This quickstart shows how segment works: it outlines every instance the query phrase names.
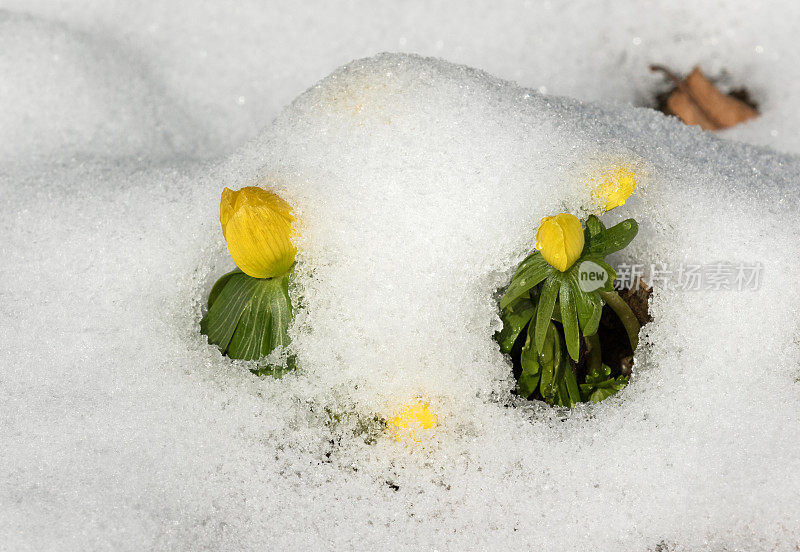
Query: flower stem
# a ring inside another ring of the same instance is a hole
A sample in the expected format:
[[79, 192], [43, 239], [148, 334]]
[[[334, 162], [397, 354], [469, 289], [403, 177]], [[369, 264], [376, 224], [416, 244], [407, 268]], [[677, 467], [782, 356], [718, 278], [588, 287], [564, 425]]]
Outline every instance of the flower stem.
[[607, 292], [601, 291], [600, 294], [602, 298], [616, 313], [623, 325], [626, 331], [633, 351], [638, 347], [638, 335], [641, 327], [638, 320], [633, 312], [624, 300], [619, 295], [616, 291]]
[[602, 366], [602, 355], [599, 335], [596, 333], [592, 335], [585, 337], [588, 351], [587, 359], [588, 371], [590, 373], [599, 373]]

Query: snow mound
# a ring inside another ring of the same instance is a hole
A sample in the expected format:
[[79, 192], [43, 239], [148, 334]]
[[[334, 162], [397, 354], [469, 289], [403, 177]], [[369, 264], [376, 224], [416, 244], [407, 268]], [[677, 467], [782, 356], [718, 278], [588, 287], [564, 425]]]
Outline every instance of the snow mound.
[[[0, 437], [7, 445], [0, 474], [0, 537], [14, 549], [229, 549], [478, 549], [516, 547], [553, 550], [790, 549], [800, 538], [795, 509], [800, 492], [800, 421], [796, 218], [799, 160], [716, 138], [645, 109], [602, 107], [536, 93], [476, 70], [431, 58], [386, 54], [349, 63], [298, 97], [259, 138], [216, 167], [137, 169], [118, 161], [7, 176], [8, 201], [2, 208], [2, 329], [12, 347], [2, 349], [4, 417]], [[760, 263], [764, 271], [757, 291], [656, 289], [631, 384], [611, 400], [567, 412], [515, 401], [509, 364], [491, 338], [498, 326], [497, 293], [529, 249], [540, 217], [560, 211], [581, 214], [589, 199], [588, 176], [610, 163], [630, 164], [643, 179], [635, 197], [604, 219], [637, 218], [642, 231], [616, 263], [665, 264]], [[292, 294], [302, 306], [291, 330], [300, 370], [279, 380], [255, 378], [243, 364], [224, 359], [198, 332], [203, 301], [214, 279], [231, 267], [216, 220], [220, 190], [257, 183], [273, 188], [295, 207], [300, 224], [298, 275]], [[371, 420], [418, 396], [430, 402], [440, 421], [433, 439], [408, 447], [369, 429]]]
[[118, 157], [143, 155], [149, 158], [169, 157], [191, 151], [190, 133], [201, 130], [164, 95], [159, 84], [151, 78], [145, 64], [112, 40], [100, 38], [71, 30], [59, 23], [0, 10], [0, 102], [5, 108], [0, 111], [0, 153], [9, 157], [46, 159], [96, 155]]
[[660, 0], [654, 2], [528, 1], [503, 3], [449, 0], [431, 4], [429, 0], [332, 2], [324, 0], [284, 3], [259, 0], [237, 0], [235, 9], [223, 2], [170, 1], [168, 9], [160, 0], [61, 0], [3, 0], [6, 7], [68, 22], [71, 28], [116, 39], [143, 59], [170, 95], [180, 100], [180, 106], [202, 123], [210, 147], [198, 151], [210, 158], [231, 152], [245, 140], [254, 137], [290, 101], [321, 76], [343, 63], [382, 51], [401, 51], [439, 57], [487, 70], [493, 74], [543, 92], [596, 101], [654, 106], [657, 92], [662, 91], [662, 78], [647, 71], [650, 64], [660, 62], [685, 75], [697, 63], [725, 89], [746, 86], [756, 101], [763, 116], [724, 133], [732, 138], [789, 152], [800, 153], [800, 112], [795, 105], [800, 94], [800, 50], [796, 46], [796, 31], [800, 17], [800, 4], [792, 0], [769, 2], [734, 0], [700, 2]]

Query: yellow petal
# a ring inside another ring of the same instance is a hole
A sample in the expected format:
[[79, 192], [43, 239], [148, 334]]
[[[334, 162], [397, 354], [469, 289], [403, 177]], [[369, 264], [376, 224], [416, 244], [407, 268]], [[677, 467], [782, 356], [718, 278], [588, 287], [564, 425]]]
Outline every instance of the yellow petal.
[[275, 194], [257, 187], [246, 187], [238, 191], [233, 191], [227, 188], [223, 190], [220, 207], [220, 220], [229, 251], [234, 261], [241, 270], [252, 277], [261, 278], [269, 278], [285, 273], [294, 263], [296, 249], [292, 243], [292, 229], [291, 225], [294, 220], [290, 206]]
[[291, 208], [285, 201], [275, 194], [259, 187], [251, 186], [240, 189], [236, 194], [235, 209], [246, 205], [256, 207], [264, 207], [278, 214], [284, 218], [290, 223], [294, 221]]
[[619, 166], [608, 169], [602, 176], [600, 182], [593, 190], [593, 195], [605, 209], [607, 211], [625, 204], [626, 200], [633, 194], [637, 184], [637, 176], [635, 172], [623, 166]]
[[407, 441], [409, 440], [419, 442], [422, 436], [422, 430], [429, 430], [435, 427], [438, 421], [436, 415], [427, 403], [419, 401], [405, 406], [398, 413], [387, 421], [387, 426], [397, 441]]
[[235, 199], [238, 193], [226, 187], [222, 191], [220, 206], [220, 223], [221, 223], [224, 235], [226, 226], [229, 219], [234, 210]]
[[579, 258], [584, 246], [584, 233], [579, 219], [573, 215], [565, 213], [542, 218], [537, 234], [535, 248], [539, 250], [546, 261], [558, 270], [564, 272]]

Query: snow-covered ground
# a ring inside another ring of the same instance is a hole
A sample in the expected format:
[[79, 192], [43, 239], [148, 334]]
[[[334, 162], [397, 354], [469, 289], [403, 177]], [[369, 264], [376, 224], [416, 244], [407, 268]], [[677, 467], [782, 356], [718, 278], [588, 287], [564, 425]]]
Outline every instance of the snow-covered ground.
[[[800, 50], [795, 46], [800, 7], [794, 2], [661, 2], [656, 5], [602, 2], [439, 3], [311, 2], [270, 6], [262, 2], [60, 2], [5, 0], [0, 3], [0, 236], [0, 550], [462, 549], [627, 550], [795, 550], [800, 543], [800, 356], [797, 219], [800, 214]], [[633, 215], [642, 232], [617, 263], [762, 264], [758, 291], [656, 290], [633, 382], [616, 398], [567, 413], [513, 404], [510, 368], [491, 339], [498, 322], [495, 291], [530, 247], [539, 217], [565, 209], [577, 213], [587, 200], [586, 173], [618, 160], [636, 165], [644, 183], [626, 206], [607, 215], [608, 222]], [[197, 333], [202, 303], [214, 278], [231, 267], [217, 221], [220, 190], [266, 180], [294, 205], [302, 224], [297, 288], [305, 303], [292, 330], [301, 370], [280, 380], [260, 379], [223, 357]], [[763, 113], [760, 118], [715, 137], [646, 109], [661, 84], [646, 68], [655, 61], [685, 72], [696, 62], [729, 85], [747, 85]], [[355, 431], [360, 419], [387, 414], [414, 395], [429, 399], [440, 420], [433, 440], [411, 448], [385, 437], [369, 443]], [[434, 59], [386, 55], [352, 63], [286, 105], [342, 64], [383, 51], [416, 52], [479, 68], [487, 73]]]

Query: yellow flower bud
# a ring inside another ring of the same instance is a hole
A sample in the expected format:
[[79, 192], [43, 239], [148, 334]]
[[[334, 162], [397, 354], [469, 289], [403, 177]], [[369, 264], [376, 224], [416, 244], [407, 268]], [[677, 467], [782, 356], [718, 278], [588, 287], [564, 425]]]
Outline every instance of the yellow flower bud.
[[296, 249], [292, 243], [292, 224], [294, 220], [291, 207], [278, 196], [261, 188], [251, 186], [235, 191], [225, 188], [222, 193], [220, 207], [220, 221], [230, 254], [237, 266], [248, 275], [257, 278], [269, 278], [283, 274], [291, 267], [295, 259]]
[[604, 172], [599, 183], [594, 189], [592, 193], [593, 197], [603, 206], [606, 211], [624, 205], [626, 201], [633, 193], [637, 184], [637, 175], [631, 170], [622, 166], [618, 166]]
[[566, 271], [580, 256], [584, 246], [584, 233], [580, 221], [576, 216], [564, 212], [555, 216], [542, 217], [537, 234], [535, 248], [539, 250], [546, 261], [558, 270], [562, 272]]
[[431, 409], [429, 404], [420, 401], [415, 403], [404, 406], [398, 413], [387, 421], [387, 427], [398, 441], [404, 440], [421, 441], [421, 430], [428, 430], [434, 428], [437, 423], [437, 416]]

